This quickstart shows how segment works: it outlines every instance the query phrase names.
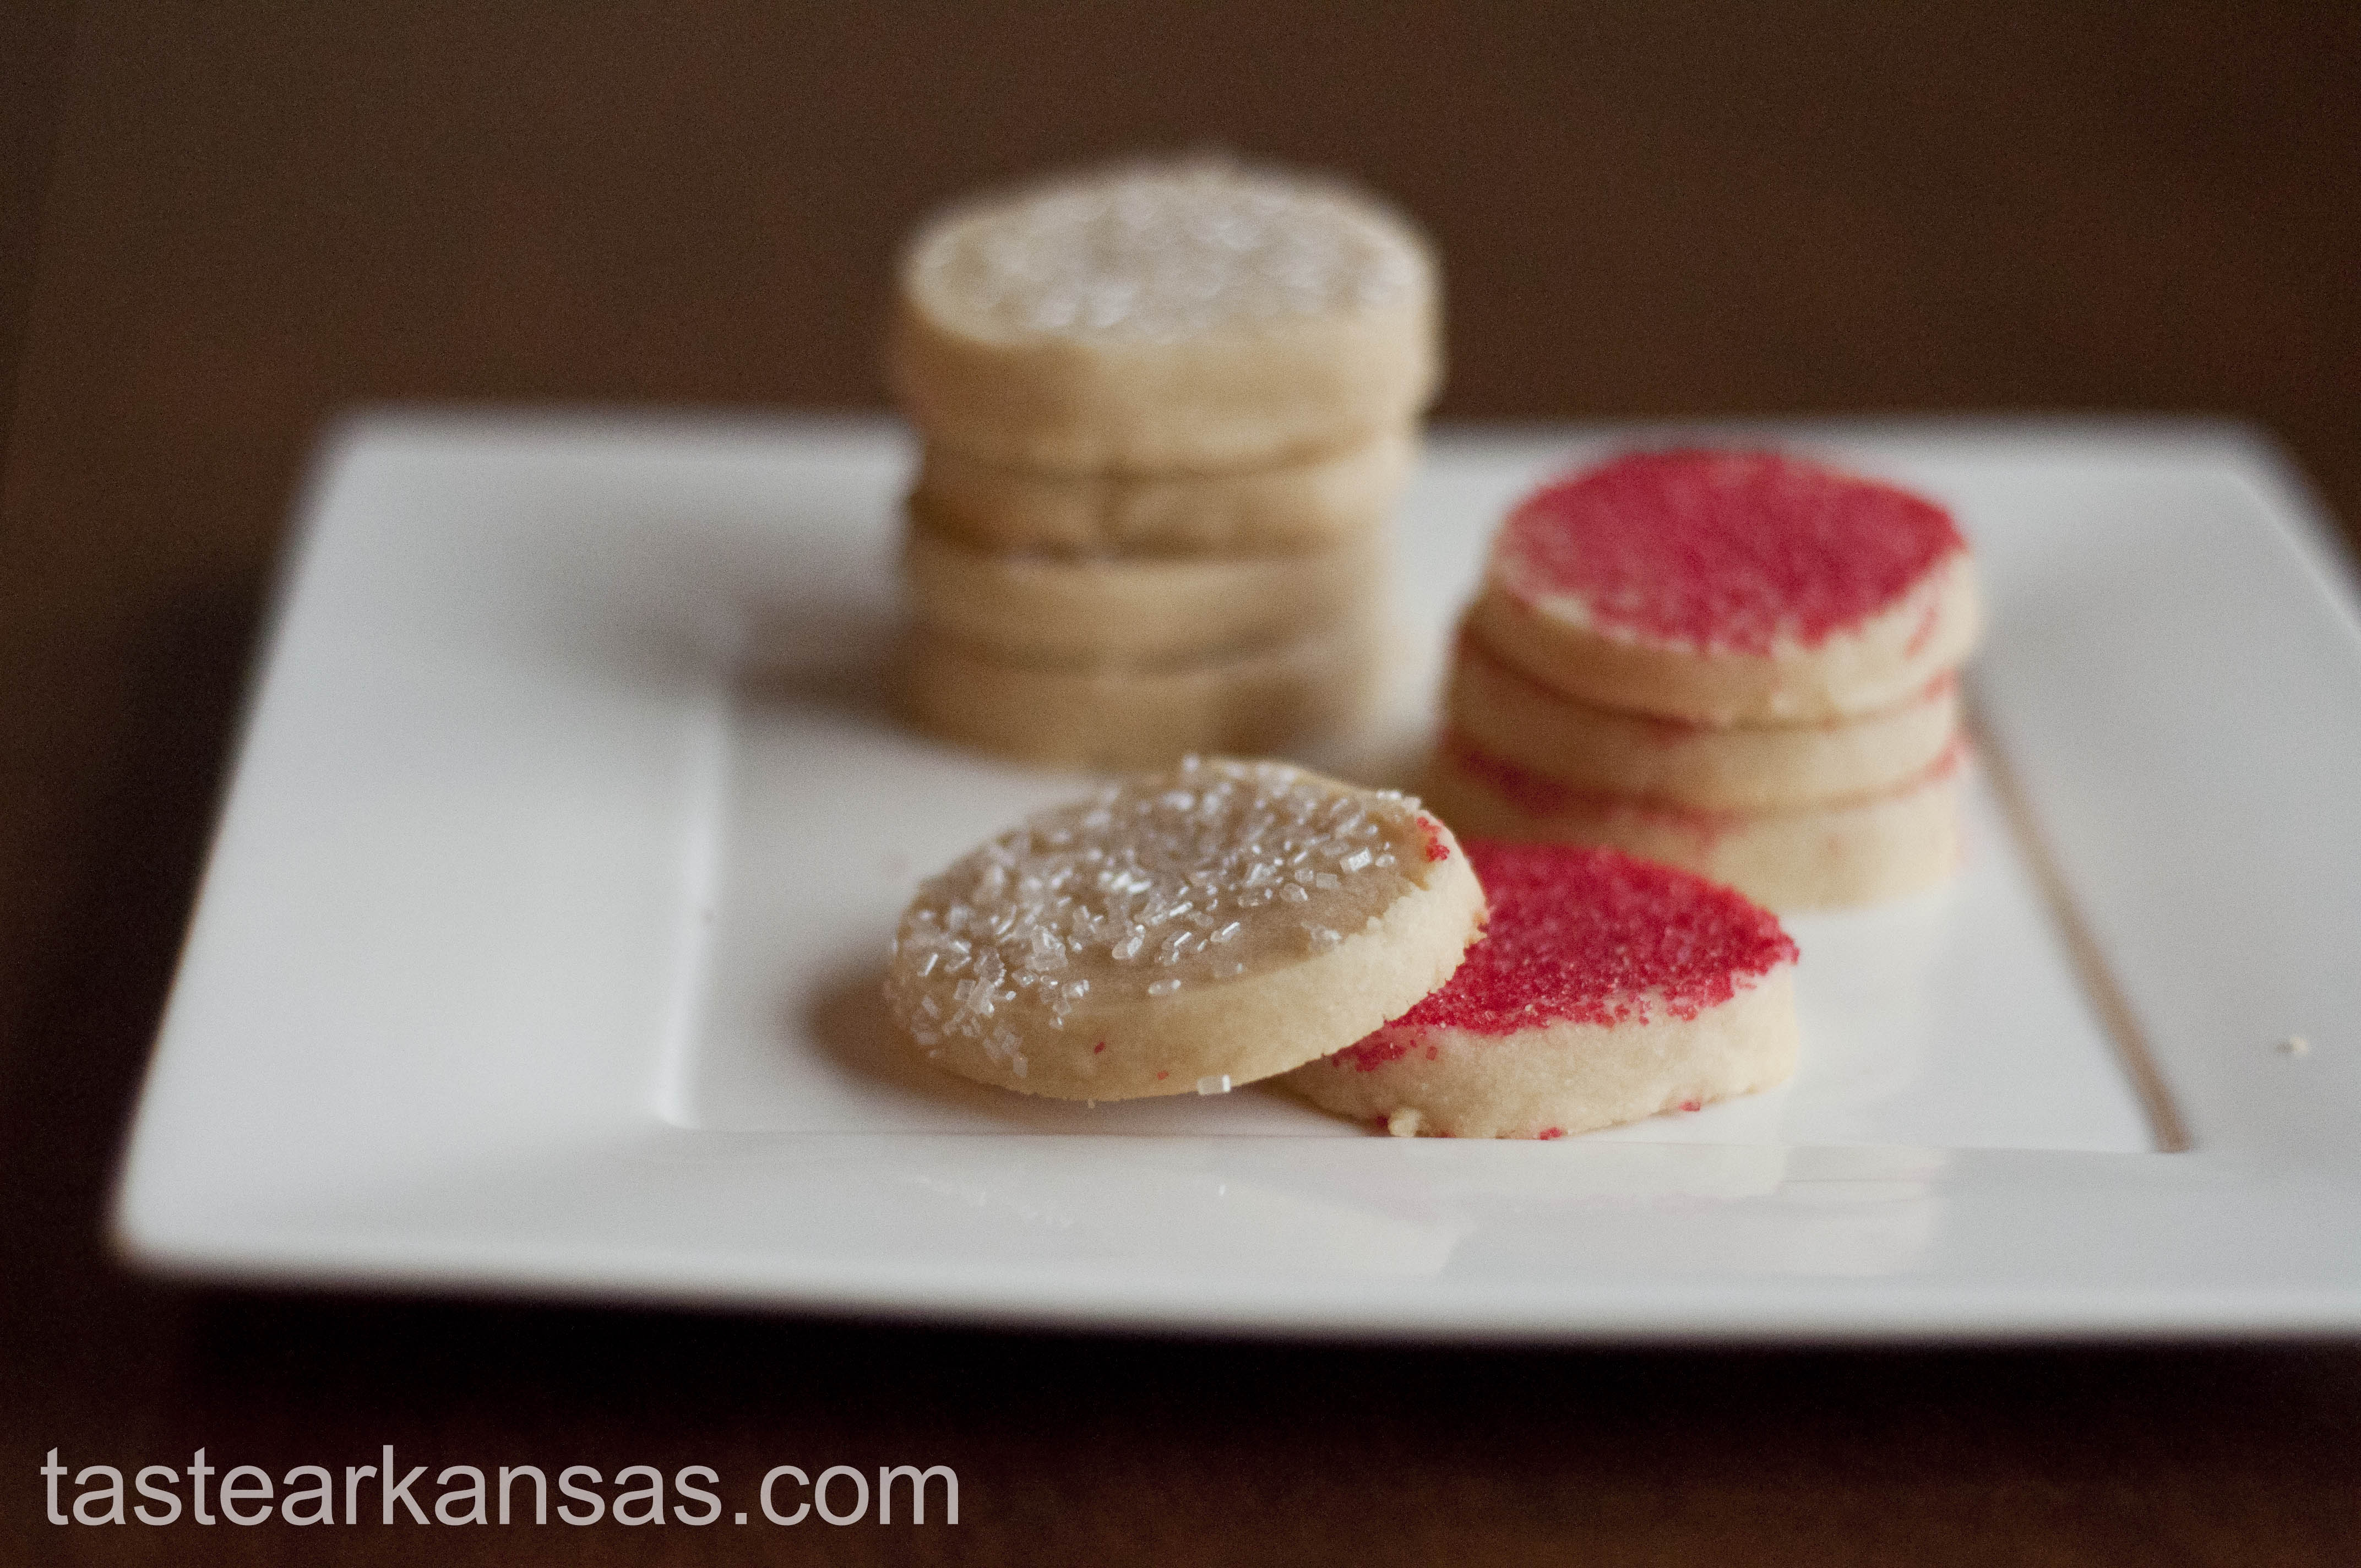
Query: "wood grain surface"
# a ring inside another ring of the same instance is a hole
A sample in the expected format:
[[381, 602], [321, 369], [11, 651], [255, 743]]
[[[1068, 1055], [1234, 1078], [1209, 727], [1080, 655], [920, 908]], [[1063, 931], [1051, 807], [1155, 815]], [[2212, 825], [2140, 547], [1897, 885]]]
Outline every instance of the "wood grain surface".
[[[2284, 438], [2344, 518], [2360, 518], [2361, 14], [2347, 6], [1660, 5], [1345, 7], [1219, 0], [1175, 8], [434, 3], [143, 5], [32, 0], [0, 16], [0, 1563], [574, 1562], [2334, 1563], [2361, 1560], [2361, 1350], [2350, 1344], [1797, 1354], [1407, 1351], [931, 1332], [801, 1320], [258, 1295], [136, 1280], [104, 1255], [98, 1219], [186, 915], [291, 487], [324, 420], [383, 400], [871, 408], [884, 277], [898, 236], [934, 203], [981, 185], [1121, 150], [1209, 145], [1350, 172], [1416, 214], [1447, 259], [1453, 416], [1541, 418], [1898, 411], [2199, 411], [2250, 417]], [[957, 1528], [53, 1527], [36, 1466], [52, 1446], [73, 1464], [372, 1464], [386, 1442], [435, 1464], [709, 1464], [738, 1485], [773, 1464], [952, 1464], [963, 1485]]]

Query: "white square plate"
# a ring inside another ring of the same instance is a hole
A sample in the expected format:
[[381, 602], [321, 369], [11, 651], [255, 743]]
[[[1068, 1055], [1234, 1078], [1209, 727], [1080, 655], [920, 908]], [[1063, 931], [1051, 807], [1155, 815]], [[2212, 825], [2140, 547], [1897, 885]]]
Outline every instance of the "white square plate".
[[[1880, 910], [1796, 920], [1806, 1059], [1793, 1085], [1750, 1100], [1555, 1144], [1385, 1140], [1263, 1090], [1085, 1109], [948, 1080], [893, 1049], [876, 992], [892, 917], [919, 876], [1075, 784], [943, 750], [892, 723], [878, 674], [894, 625], [893, 537], [908, 444], [891, 425], [389, 416], [356, 421], [325, 447], [129, 1153], [115, 1220], [120, 1245], [143, 1266], [206, 1277], [759, 1304], [1005, 1321], [1473, 1339], [1940, 1338], [2355, 1330], [2361, 1322], [2361, 625], [2320, 519], [2268, 447], [2235, 426], [2078, 422], [1755, 427], [1707, 433], [1795, 444], [1942, 497], [1975, 539], [1993, 613], [1972, 686], [1983, 756], [1969, 793], [1970, 866], [1952, 887]], [[1642, 433], [1548, 429], [1441, 434], [1401, 512], [1401, 674], [1385, 722], [1312, 760], [1366, 771], [1399, 755], [1427, 724], [1446, 630], [1503, 507], [1540, 477]]]

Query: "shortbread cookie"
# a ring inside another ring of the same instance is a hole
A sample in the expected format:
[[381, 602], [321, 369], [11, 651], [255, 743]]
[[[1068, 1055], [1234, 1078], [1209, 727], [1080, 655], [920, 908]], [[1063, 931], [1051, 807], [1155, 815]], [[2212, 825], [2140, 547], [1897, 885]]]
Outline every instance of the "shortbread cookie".
[[1675, 806], [1573, 788], [1487, 752], [1459, 734], [1446, 732], [1427, 784], [1431, 806], [1457, 830], [1471, 837], [1609, 845], [1719, 881], [1774, 909], [1792, 911], [1872, 904], [1932, 886], [1956, 870], [1961, 851], [1956, 792], [1965, 748], [1957, 741], [1922, 774], [1886, 793], [1778, 812], [1747, 814]]
[[1726, 724], [1793, 722], [1874, 712], [1897, 705], [1966, 657], [1982, 620], [1971, 561], [1964, 540], [1943, 508], [1904, 490], [1787, 456], [1760, 452], [1675, 451], [1630, 455], [1538, 491], [1514, 510], [1497, 537], [1470, 624], [1495, 652], [1558, 692], [1598, 705]]
[[1416, 432], [1399, 428], [1347, 448], [1280, 466], [1208, 474], [1073, 474], [1010, 468], [976, 460], [931, 442], [923, 453], [913, 500], [939, 528], [982, 548], [1168, 555], [1290, 554], [1323, 551], [1382, 530], [1418, 455]]
[[917, 1048], [951, 1072], [1038, 1095], [1100, 1101], [1224, 1089], [1269, 1076], [1349, 1045], [1448, 979], [1484, 922], [1483, 893], [1449, 831], [1399, 794], [1365, 791], [1284, 763], [1191, 759], [1174, 772], [1135, 779], [1035, 817], [925, 883], [899, 923], [885, 992], [895, 1019]]
[[1728, 889], [1679, 871], [1607, 850], [1545, 844], [1500, 844], [1471, 839], [1466, 845], [1489, 902], [1488, 930], [1446, 984], [1352, 1047], [1296, 1069], [1281, 1081], [1318, 1105], [1402, 1135], [1552, 1138], [1702, 1104], [1777, 1084], [1792, 1074], [1798, 1046], [1792, 978], [1798, 949], [1773, 916]]
[[1576, 789], [1714, 810], [1773, 811], [1890, 790], [1931, 768], [1955, 739], [1960, 716], [1956, 677], [1945, 672], [1900, 705], [1848, 720], [1825, 719], [1777, 726], [1716, 726], [1600, 707], [1561, 696], [1499, 661], [1473, 634], [1462, 633], [1446, 696], [1446, 722], [1480, 750]]
[[944, 738], [1040, 765], [1090, 770], [1163, 766], [1191, 751], [1267, 752], [1349, 729], [1370, 712], [1389, 652], [1368, 624], [1359, 620], [1282, 644], [1209, 660], [1083, 665], [1014, 662], [919, 627], [905, 641], [901, 685], [912, 720]]
[[1342, 451], [1407, 426], [1430, 400], [1440, 372], [1435, 271], [1427, 248], [1400, 219], [1364, 197], [1330, 184], [1213, 161], [1119, 167], [956, 209], [922, 228], [900, 270], [889, 367], [906, 410], [931, 440], [980, 460], [1021, 469], [1134, 474], [1268, 467]]
[[1386, 589], [1389, 537], [1378, 531], [1320, 553], [1291, 556], [1081, 557], [980, 551], [940, 533], [928, 514], [913, 512], [903, 565], [913, 609], [922, 625], [1005, 660], [1041, 662], [1166, 661], [1240, 652], [1374, 617]]

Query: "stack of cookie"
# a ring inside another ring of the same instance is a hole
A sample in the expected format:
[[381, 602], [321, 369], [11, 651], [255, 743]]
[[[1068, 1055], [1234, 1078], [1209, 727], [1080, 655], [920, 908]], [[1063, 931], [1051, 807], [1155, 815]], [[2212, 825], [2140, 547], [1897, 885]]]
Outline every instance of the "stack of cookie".
[[1513, 510], [1494, 543], [1481, 592], [1463, 622], [1428, 798], [1463, 835], [1608, 844], [1713, 877], [1776, 909], [1842, 906], [1893, 897], [1939, 882], [1959, 861], [1956, 780], [1962, 759], [1955, 673], [1978, 636], [1982, 614], [1967, 543], [1942, 507], [1906, 491], [1790, 456], [1761, 452], [1670, 451], [1630, 455], [1542, 488]]
[[1220, 163], [1126, 167], [954, 210], [921, 229], [900, 269], [890, 372], [925, 446], [910, 509], [905, 571], [916, 622], [904, 667], [906, 705], [917, 723], [945, 737], [1048, 765], [1148, 767], [1191, 751], [1267, 751], [1357, 718], [1376, 684], [1390, 507], [1416, 456], [1418, 420], [1439, 378], [1437, 285], [1429, 252], [1400, 221], [1366, 199], [1329, 185]]

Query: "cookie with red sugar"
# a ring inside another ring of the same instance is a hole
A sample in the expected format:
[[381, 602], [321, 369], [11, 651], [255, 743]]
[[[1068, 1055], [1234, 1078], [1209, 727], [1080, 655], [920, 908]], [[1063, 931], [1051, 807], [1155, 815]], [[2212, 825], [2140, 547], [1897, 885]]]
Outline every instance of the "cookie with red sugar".
[[1774, 916], [1730, 890], [1678, 870], [1608, 850], [1550, 844], [1463, 840], [1491, 911], [1487, 933], [1444, 985], [1352, 1047], [1290, 1072], [1281, 1080], [1318, 1106], [1405, 1135], [1549, 1138], [1689, 1108], [1777, 1084], [1793, 1072], [1798, 1042], [1791, 978], [1798, 949]]
[[1630, 454], [1541, 488], [1513, 510], [1496, 539], [1470, 627], [1502, 659], [1564, 695], [1598, 705], [1723, 725], [1784, 723], [1873, 712], [1901, 703], [1967, 657], [1980, 631], [1981, 609], [1969, 546], [1945, 509], [1908, 491], [1790, 455], [1759, 451], [1679, 450]]

